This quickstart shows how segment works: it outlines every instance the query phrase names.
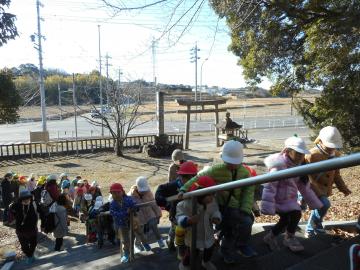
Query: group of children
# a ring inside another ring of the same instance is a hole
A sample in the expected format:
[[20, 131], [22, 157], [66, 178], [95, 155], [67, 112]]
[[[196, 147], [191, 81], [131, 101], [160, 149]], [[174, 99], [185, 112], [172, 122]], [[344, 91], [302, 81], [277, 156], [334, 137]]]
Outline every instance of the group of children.
[[[217, 267], [210, 261], [216, 244], [220, 242], [220, 251], [225, 263], [230, 264], [236, 262], [239, 254], [245, 257], [257, 256], [256, 252], [250, 244], [252, 226], [254, 222], [254, 200], [255, 186], [246, 186], [230, 190], [207, 194], [197, 197], [197, 213], [193, 216], [191, 200], [182, 200], [185, 193], [255, 176], [257, 172], [242, 163], [244, 157], [242, 143], [235, 141], [229, 141], [224, 144], [221, 154], [222, 163], [211, 166], [199, 171], [197, 165], [191, 161], [186, 161], [181, 150], [175, 150], [172, 156], [173, 162], [170, 166], [168, 182], [157, 187], [154, 197], [146, 177], [138, 177], [127, 195], [121, 183], [113, 183], [110, 187], [109, 201], [104, 204], [100, 188], [96, 182], [90, 184], [79, 177], [70, 182], [66, 174], [62, 174], [58, 185], [56, 176], [40, 177], [35, 185], [33, 175], [27, 182], [27, 187], [16, 195], [10, 192], [14, 174], [6, 174], [3, 183], [4, 223], [10, 210], [15, 213], [16, 231], [24, 252], [31, 263], [36, 243], [37, 219], [34, 214], [38, 211], [43, 216], [50, 212], [56, 213], [56, 228], [53, 232], [56, 239], [55, 250], [60, 250], [63, 238], [67, 230], [66, 216], [70, 208], [87, 226], [87, 235], [93, 235], [90, 239], [98, 239], [99, 248], [103, 245], [103, 234], [107, 233], [110, 241], [114, 242], [116, 234], [121, 241], [121, 263], [129, 262], [130, 252], [130, 211], [134, 212], [133, 226], [136, 239], [135, 246], [140, 251], [151, 250], [145, 231], [152, 231], [161, 249], [165, 246], [158, 229], [162, 208], [169, 212], [169, 219], [171, 223], [167, 245], [170, 251], [178, 247], [178, 256], [181, 260], [178, 269], [190, 269], [191, 226], [196, 224], [196, 249], [201, 252], [203, 268], [213, 270]], [[340, 176], [339, 169], [304, 177], [294, 177], [264, 184], [261, 196], [260, 212], [265, 215], [279, 215], [279, 220], [264, 237], [264, 241], [272, 251], [279, 249], [278, 236], [285, 231], [283, 244], [295, 253], [305, 249], [295, 236], [295, 232], [302, 215], [299, 194], [312, 210], [306, 228], [305, 237], [311, 237], [325, 232], [322, 222], [330, 206], [329, 198], [334, 183], [345, 196], [351, 193]], [[328, 126], [321, 130], [313, 148], [308, 151], [303, 140], [296, 136], [286, 139], [283, 150], [279, 153], [271, 155], [264, 160], [265, 165], [270, 173], [339, 156], [338, 149], [342, 149], [342, 137], [335, 127]], [[13, 206], [8, 207], [17, 195], [18, 198]], [[172, 196], [177, 196], [175, 200], [167, 200]]]

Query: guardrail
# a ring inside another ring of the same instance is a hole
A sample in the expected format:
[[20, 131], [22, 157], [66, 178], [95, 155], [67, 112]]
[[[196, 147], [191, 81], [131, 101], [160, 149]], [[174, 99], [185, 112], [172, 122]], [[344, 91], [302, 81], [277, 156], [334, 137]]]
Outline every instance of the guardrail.
[[[77, 149], [79, 153], [89, 153], [103, 151], [114, 151], [114, 140], [110, 137], [106, 137], [104, 138], [90, 138], [74, 140], [57, 140], [46, 143], [37, 142], [35, 143], [21, 143], [0, 145], [0, 160], [31, 158], [44, 157], [48, 157], [52, 155], [69, 155], [76, 154]], [[145, 135], [141, 136], [134, 136], [128, 137], [124, 142], [124, 148], [137, 148], [147, 143], [151, 143], [155, 142], [155, 135]], [[183, 145], [183, 135], [173, 135], [169, 135], [169, 142], [176, 143]]]

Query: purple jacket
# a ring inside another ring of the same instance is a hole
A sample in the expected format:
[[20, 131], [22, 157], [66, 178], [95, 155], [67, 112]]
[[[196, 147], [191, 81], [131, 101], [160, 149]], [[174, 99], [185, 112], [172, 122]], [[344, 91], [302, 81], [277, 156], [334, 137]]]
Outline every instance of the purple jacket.
[[[264, 184], [263, 194], [262, 192], [261, 212], [264, 214], [273, 215], [276, 213], [282, 213], [297, 210], [301, 210], [300, 206], [297, 201], [299, 191], [311, 209], [318, 209], [323, 206], [321, 202], [312, 190], [309, 182], [305, 183], [298, 177], [288, 178], [288, 179]], [[290, 168], [295, 166], [285, 153], [279, 153], [268, 156], [264, 161], [264, 162], [269, 171], [272, 172], [285, 169]]]

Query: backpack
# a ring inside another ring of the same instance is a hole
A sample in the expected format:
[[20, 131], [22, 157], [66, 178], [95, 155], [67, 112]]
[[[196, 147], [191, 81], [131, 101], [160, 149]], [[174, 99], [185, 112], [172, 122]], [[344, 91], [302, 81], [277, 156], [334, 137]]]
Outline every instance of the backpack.
[[[51, 209], [46, 213], [45, 214], [43, 218], [43, 229], [44, 233], [48, 234], [53, 232], [57, 226], [56, 222], [55, 221], [56, 212]], [[50, 206], [52, 206], [49, 208], [53, 208], [53, 204], [52, 202]]]

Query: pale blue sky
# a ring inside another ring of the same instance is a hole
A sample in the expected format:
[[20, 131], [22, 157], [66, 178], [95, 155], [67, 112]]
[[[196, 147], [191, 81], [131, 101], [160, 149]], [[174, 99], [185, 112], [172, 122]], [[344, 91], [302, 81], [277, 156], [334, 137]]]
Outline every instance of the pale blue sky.
[[[140, 11], [128, 12], [122, 12], [114, 16], [110, 10], [103, 7], [101, 0], [42, 0], [44, 7], [40, 9], [44, 20], [42, 24], [42, 33], [47, 39], [43, 42], [44, 60], [44, 67], [62, 69], [68, 72], [88, 72], [94, 69], [98, 69], [98, 24], [101, 24], [101, 49], [103, 57], [108, 53], [110, 57], [109, 75], [116, 80], [119, 68], [121, 68], [123, 81], [143, 79], [151, 82], [153, 78], [151, 40], [160, 37], [168, 22], [176, 1], [168, 1], [164, 4]], [[198, 85], [201, 79], [201, 66], [205, 58], [209, 58], [203, 65], [202, 79], [204, 85], [228, 87], [240, 87], [245, 86], [240, 67], [236, 65], [237, 59], [233, 54], [227, 51], [230, 40], [224, 20], [220, 20], [214, 41], [213, 43], [218, 18], [205, 1], [192, 26], [175, 45], [171, 46], [177, 39], [190, 19], [190, 15], [195, 9], [157, 43], [156, 54], [156, 74], [159, 83], [195, 85], [195, 65], [190, 62], [190, 49], [197, 43], [200, 49], [199, 54], [201, 58], [198, 62]], [[17, 66], [23, 63], [32, 63], [38, 66], [38, 55], [32, 44], [29, 36], [36, 32], [36, 0], [13, 0], [9, 10], [18, 16], [16, 23], [20, 36], [15, 40], [10, 41], [0, 49], [0, 67], [8, 67]], [[173, 21], [177, 20], [194, 1], [184, 1], [183, 5], [178, 8], [173, 17]], [[148, 0], [117, 0], [128, 7], [153, 2]], [[270, 82], [265, 82], [261, 86], [268, 88]]]

